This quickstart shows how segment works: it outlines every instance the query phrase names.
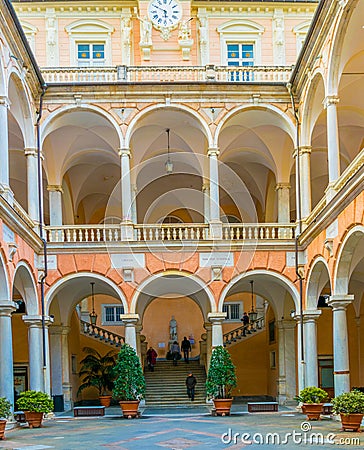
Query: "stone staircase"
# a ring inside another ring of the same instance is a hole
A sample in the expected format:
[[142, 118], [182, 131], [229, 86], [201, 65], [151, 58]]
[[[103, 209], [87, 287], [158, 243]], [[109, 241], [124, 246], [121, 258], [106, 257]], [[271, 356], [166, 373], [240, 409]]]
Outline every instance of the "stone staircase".
[[[206, 395], [205, 390], [206, 374], [204, 366], [200, 366], [199, 361], [192, 360], [187, 365], [182, 358], [175, 367], [171, 361], [157, 361], [154, 372], [150, 372], [146, 367], [145, 373], [146, 387], [146, 393], [145, 400], [147, 406], [152, 405], [166, 406], [190, 404], [206, 404]], [[185, 381], [189, 371], [193, 373], [197, 380], [194, 402], [191, 402], [187, 396]]]

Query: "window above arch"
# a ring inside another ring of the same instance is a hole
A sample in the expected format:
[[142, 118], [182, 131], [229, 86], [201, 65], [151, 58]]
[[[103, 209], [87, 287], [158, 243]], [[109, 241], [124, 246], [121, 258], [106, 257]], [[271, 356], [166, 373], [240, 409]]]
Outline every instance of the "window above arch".
[[111, 35], [114, 31], [113, 27], [106, 23], [98, 20], [85, 20], [74, 22], [64, 28], [70, 37], [70, 66], [104, 66], [112, 64], [111, 51]]
[[38, 28], [31, 24], [27, 22], [22, 21], [21, 24], [25, 35], [28, 41], [30, 47], [33, 52], [34, 54], [35, 52], [35, 36], [39, 30], [38, 29]]
[[302, 48], [304, 42], [310, 26], [311, 22], [308, 21], [300, 24], [294, 27], [292, 31], [296, 36], [296, 45], [297, 57], [300, 52]]
[[243, 20], [238, 21], [231, 21], [218, 26], [217, 31], [220, 35], [221, 53], [221, 62], [223, 65], [236, 66], [252, 66], [261, 65], [261, 37], [265, 30], [264, 27], [254, 22]]

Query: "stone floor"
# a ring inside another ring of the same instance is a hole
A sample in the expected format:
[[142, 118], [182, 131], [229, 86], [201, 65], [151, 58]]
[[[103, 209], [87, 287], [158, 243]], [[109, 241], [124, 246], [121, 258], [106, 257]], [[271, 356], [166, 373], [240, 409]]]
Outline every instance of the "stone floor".
[[118, 407], [107, 408], [105, 417], [93, 418], [75, 418], [67, 413], [58, 414], [53, 418], [45, 421], [41, 429], [30, 429], [25, 425], [6, 432], [6, 439], [0, 442], [0, 449], [34, 450], [49, 449], [80, 450], [84, 449], [137, 450], [169, 449], [174, 450], [225, 449], [236, 450], [251, 446], [262, 449], [275, 448], [295, 449], [299, 446], [305, 448], [312, 446], [317, 449], [325, 449], [337, 447], [356, 449], [364, 449], [364, 437], [359, 433], [342, 432], [340, 422], [324, 416], [319, 422], [307, 422], [304, 416], [293, 409], [281, 407], [278, 413], [248, 413], [246, 404], [234, 404], [232, 410], [232, 415], [224, 417], [213, 417], [208, 406], [187, 406], [176, 408], [168, 408], [148, 407], [142, 408], [142, 418], [129, 420], [122, 418]]

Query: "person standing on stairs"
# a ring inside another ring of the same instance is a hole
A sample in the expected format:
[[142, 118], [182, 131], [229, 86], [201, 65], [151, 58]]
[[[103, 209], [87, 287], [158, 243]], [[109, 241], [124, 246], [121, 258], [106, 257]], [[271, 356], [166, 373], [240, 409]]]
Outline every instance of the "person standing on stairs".
[[187, 394], [191, 401], [194, 401], [195, 391], [195, 387], [197, 383], [196, 377], [191, 373], [189, 373], [187, 377], [185, 382], [187, 389]]
[[154, 367], [156, 364], [157, 353], [152, 346], [148, 349], [147, 354], [147, 362], [149, 371], [154, 371]]
[[245, 312], [244, 311], [243, 318], [242, 316], [241, 320], [243, 323], [244, 328], [243, 329], [243, 335], [245, 338], [246, 334], [246, 331], [248, 327], [249, 323], [249, 317], [247, 313]]
[[174, 341], [172, 345], [171, 346], [171, 350], [170, 350], [172, 355], [173, 363], [174, 366], [177, 366], [177, 360], [180, 359], [180, 348], [177, 342], [178, 341]]
[[185, 336], [181, 344], [181, 350], [182, 350], [184, 355], [184, 359], [186, 363], [189, 363], [189, 353], [192, 349], [190, 341]]

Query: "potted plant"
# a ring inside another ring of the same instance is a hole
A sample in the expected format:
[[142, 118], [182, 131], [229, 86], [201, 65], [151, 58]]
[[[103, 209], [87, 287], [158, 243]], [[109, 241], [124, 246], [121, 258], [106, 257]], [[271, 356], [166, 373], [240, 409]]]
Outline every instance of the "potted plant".
[[235, 367], [232, 362], [229, 352], [222, 346], [218, 346], [213, 350], [210, 363], [206, 384], [206, 392], [209, 398], [213, 399], [216, 414], [224, 416], [228, 414], [229, 416], [232, 403], [232, 390], [237, 384], [237, 379], [235, 371]]
[[11, 413], [11, 403], [4, 397], [0, 397], [0, 439], [4, 439], [4, 436], [6, 424], [7, 420]]
[[53, 401], [50, 396], [46, 393], [39, 391], [29, 390], [21, 393], [17, 402], [18, 408], [24, 412], [26, 421], [28, 422], [30, 428], [38, 428], [41, 426], [43, 418], [43, 414], [53, 411]]
[[363, 393], [356, 389], [351, 390], [353, 391], [347, 393], [343, 393], [333, 399], [332, 398], [333, 410], [334, 414], [340, 414], [341, 418], [342, 426], [343, 431], [347, 430], [356, 431], [360, 431], [360, 426], [364, 413], [364, 393]]
[[83, 350], [87, 355], [80, 363], [82, 367], [78, 376], [83, 377], [82, 383], [79, 387], [77, 394], [79, 394], [85, 389], [91, 387], [96, 387], [98, 391], [100, 403], [106, 407], [110, 406], [112, 396], [108, 393], [112, 392], [114, 385], [114, 374], [113, 369], [115, 365], [116, 353], [112, 350], [107, 353], [103, 356], [97, 351], [95, 349], [88, 347], [84, 347]]
[[314, 386], [310, 386], [305, 388], [301, 390], [298, 396], [294, 397], [295, 400], [302, 403], [302, 412], [306, 414], [308, 420], [319, 420], [321, 414], [323, 410], [323, 402], [328, 396], [327, 392], [320, 388]]
[[134, 349], [129, 344], [123, 344], [120, 349], [114, 369], [115, 377], [113, 393], [114, 398], [118, 400], [123, 413], [123, 416], [128, 418], [137, 417], [139, 404], [145, 393], [145, 381], [143, 372], [140, 361]]

